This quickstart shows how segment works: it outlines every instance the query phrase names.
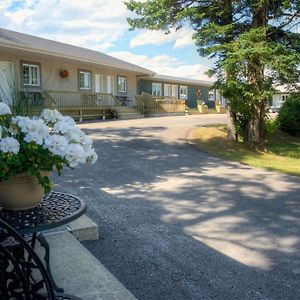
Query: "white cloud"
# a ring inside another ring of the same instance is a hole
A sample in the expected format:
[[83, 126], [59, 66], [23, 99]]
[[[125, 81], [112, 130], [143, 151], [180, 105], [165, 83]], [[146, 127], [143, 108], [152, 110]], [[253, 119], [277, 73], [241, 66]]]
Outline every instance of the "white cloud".
[[138, 35], [131, 39], [130, 43], [130, 47], [134, 48], [134, 47], [146, 45], [159, 45], [170, 42], [174, 42], [173, 48], [179, 48], [187, 46], [193, 45], [194, 43], [192, 39], [192, 36], [194, 32], [192, 29], [187, 28], [183, 28], [177, 31], [173, 30], [168, 34], [164, 34], [163, 32], [159, 31], [155, 31], [145, 30], [138, 34]]
[[188, 78], [202, 80], [207, 80], [211, 81], [211, 78], [204, 74], [208, 69], [208, 67], [197, 63], [193, 64], [185, 64], [174, 57], [166, 55], [159, 55], [151, 57], [144, 55], [137, 55], [131, 52], [127, 51], [119, 52], [115, 51], [109, 53], [109, 55], [122, 59], [137, 65], [142, 66], [151, 70], [155, 71], [157, 74]]
[[1, 11], [3, 9], [5, 9], [11, 5], [12, 1], [10, 0], [2, 0], [0, 3], [0, 7]]
[[[122, 0], [18, 0], [0, 0], [0, 26], [8, 29], [43, 37], [62, 42], [105, 52], [114, 47], [116, 42], [124, 38], [125, 42], [128, 29], [126, 18], [132, 14], [126, 8]], [[130, 52], [113, 52], [112, 54], [120, 58], [155, 71], [160, 74], [170, 75], [202, 79], [208, 79], [204, 74], [206, 68], [202, 65], [197, 63], [193, 64], [185, 64], [177, 59], [176, 57], [162, 54], [151, 57], [144, 55], [136, 55]], [[158, 31], [140, 31], [130, 42], [131, 47], [135, 47], [145, 45], [152, 45], [156, 46], [166, 43], [172, 43], [172, 48], [178, 48], [193, 45], [192, 37], [193, 31], [185, 27], [178, 31], [172, 30], [170, 34], [166, 35]]]
[[9, 0], [2, 0], [0, 6], [0, 14], [4, 17], [0, 21], [1, 26], [9, 29], [56, 40], [102, 51], [106, 50], [113, 46], [114, 42], [120, 38], [128, 28], [126, 17], [130, 14], [121, 0], [113, 0], [109, 1], [103, 0], [28, 0], [21, 2], [17, 2]]

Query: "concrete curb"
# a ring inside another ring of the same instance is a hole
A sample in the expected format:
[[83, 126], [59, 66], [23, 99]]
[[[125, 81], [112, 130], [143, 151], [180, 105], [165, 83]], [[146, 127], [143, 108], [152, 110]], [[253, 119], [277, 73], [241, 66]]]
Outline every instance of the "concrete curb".
[[99, 239], [98, 227], [96, 223], [93, 222], [90, 218], [85, 215], [82, 215], [81, 217], [73, 221], [66, 225], [64, 225], [48, 231], [44, 234], [51, 233], [70, 231], [79, 241], [95, 240]]
[[[50, 233], [45, 236], [50, 246], [50, 264], [54, 279], [59, 286], [64, 288], [66, 293], [80, 297], [86, 300], [106, 300], [110, 299], [121, 300], [132, 300], [136, 299], [98, 260], [97, 260], [70, 232], [60, 232], [56, 233]], [[37, 251], [42, 255], [43, 251], [40, 247], [37, 247]]]

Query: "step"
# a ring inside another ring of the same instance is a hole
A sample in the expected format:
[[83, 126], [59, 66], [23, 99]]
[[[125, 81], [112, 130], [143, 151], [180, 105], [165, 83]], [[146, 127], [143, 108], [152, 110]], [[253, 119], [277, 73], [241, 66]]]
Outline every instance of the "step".
[[140, 114], [141, 115], [133, 114], [131, 115], [120, 115], [119, 114], [118, 119], [124, 119], [122, 120], [129, 119], [137, 119], [144, 118], [144, 116]]
[[118, 119], [124, 119], [122, 120], [129, 119], [137, 119], [144, 118], [144, 115], [139, 112], [135, 109], [131, 107], [127, 107], [129, 108], [121, 109], [117, 108], [116, 110], [118, 114]]
[[118, 108], [122, 108], [129, 109], [133, 109], [136, 107], [132, 106], [128, 106], [124, 105], [119, 106], [121, 105], [117, 106], [114, 107]]
[[[137, 299], [91, 254], [71, 233], [64, 231], [66, 232], [50, 233], [45, 236], [50, 246], [50, 264], [54, 279], [59, 287], [63, 287], [66, 293], [80, 297], [86, 300], [105, 300], [109, 299], [132, 300]], [[41, 255], [43, 254], [43, 250], [37, 247], [37, 252]]]
[[116, 111], [120, 114], [126, 113], [124, 114], [130, 113], [128, 114], [133, 113], [139, 113], [135, 110], [118, 110]]
[[117, 110], [125, 110], [123, 111], [129, 110], [127, 111], [132, 110], [136, 110], [132, 107], [120, 106], [122, 107], [116, 107]]
[[189, 109], [188, 112], [189, 115], [197, 115], [201, 114], [199, 110], [197, 109]]
[[95, 240], [99, 239], [99, 235], [98, 228], [97, 224], [91, 220], [88, 216], [84, 215], [81, 216], [81, 217], [67, 224], [48, 231], [46, 232], [52, 232], [50, 233], [68, 231], [72, 233], [79, 241], [94, 240]]
[[144, 118], [144, 115], [133, 109], [134, 110], [128, 111], [130, 110], [126, 111], [117, 111], [118, 113], [118, 119], [124, 119], [122, 120], [129, 119], [139, 119]]
[[140, 113], [136, 111], [118, 111], [119, 116], [120, 115], [124, 115], [122, 114], [126, 115], [129, 115], [134, 114], [139, 115]]
[[133, 114], [138, 115], [142, 115], [142, 114], [136, 111], [128, 111], [124, 112], [122, 111], [118, 111], [118, 115], [131, 115]]
[[169, 113], [160, 113], [150, 112], [146, 114], [149, 117], [161, 117], [176, 116], [183, 116], [187, 115], [183, 112]]

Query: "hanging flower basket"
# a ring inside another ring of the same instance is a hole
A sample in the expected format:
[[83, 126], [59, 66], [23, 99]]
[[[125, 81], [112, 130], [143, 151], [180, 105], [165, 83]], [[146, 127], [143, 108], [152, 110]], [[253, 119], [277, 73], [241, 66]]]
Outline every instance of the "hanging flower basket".
[[64, 70], [60, 72], [61, 77], [65, 79], [68, 79], [70, 74], [68, 70]]

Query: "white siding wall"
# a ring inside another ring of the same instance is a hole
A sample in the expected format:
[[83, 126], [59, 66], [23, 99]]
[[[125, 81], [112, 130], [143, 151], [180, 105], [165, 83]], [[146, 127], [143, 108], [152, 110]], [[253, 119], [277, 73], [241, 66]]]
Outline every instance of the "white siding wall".
[[272, 105], [275, 106], [281, 106], [282, 104], [285, 100], [288, 95], [289, 94], [275, 94], [274, 96], [273, 94]]

